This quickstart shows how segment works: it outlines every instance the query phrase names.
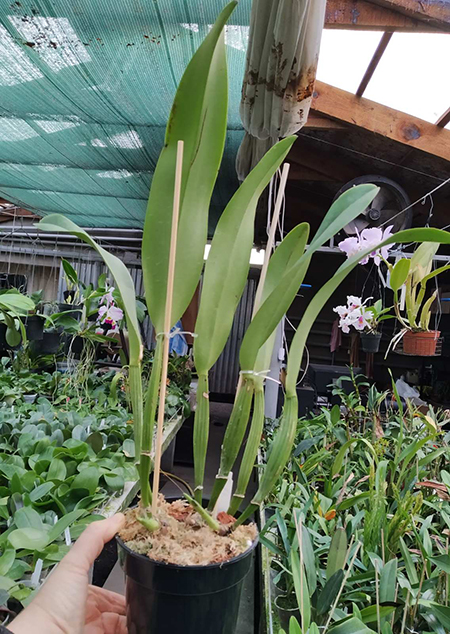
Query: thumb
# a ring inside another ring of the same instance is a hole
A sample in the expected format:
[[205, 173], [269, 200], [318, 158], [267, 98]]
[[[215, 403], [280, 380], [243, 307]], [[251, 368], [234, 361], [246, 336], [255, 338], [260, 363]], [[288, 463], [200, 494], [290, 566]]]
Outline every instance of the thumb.
[[61, 562], [61, 565], [67, 566], [78, 571], [87, 573], [107, 542], [111, 540], [124, 524], [125, 518], [123, 514], [119, 513], [105, 520], [97, 521], [90, 524], [82, 534], [68, 553]]

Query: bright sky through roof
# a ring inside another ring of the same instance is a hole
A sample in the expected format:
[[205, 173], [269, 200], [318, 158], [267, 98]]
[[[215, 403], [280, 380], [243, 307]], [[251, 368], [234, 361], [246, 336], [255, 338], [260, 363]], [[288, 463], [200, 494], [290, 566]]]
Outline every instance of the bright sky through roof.
[[[448, 62], [450, 58], [450, 34], [395, 33], [390, 42], [365, 92], [364, 97], [433, 123], [450, 107], [450, 82], [448, 78]], [[342, 89], [355, 93], [381, 38], [381, 33], [375, 32], [324, 30], [318, 68], [318, 79]]]

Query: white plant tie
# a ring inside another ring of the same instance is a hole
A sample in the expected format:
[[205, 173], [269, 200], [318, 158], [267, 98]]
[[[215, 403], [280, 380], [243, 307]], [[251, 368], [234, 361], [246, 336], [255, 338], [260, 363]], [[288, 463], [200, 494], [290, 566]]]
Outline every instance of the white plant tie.
[[170, 339], [174, 338], [178, 335], [184, 335], [186, 334], [191, 336], [194, 338], [198, 337], [198, 335], [199, 334], [188, 331], [184, 331], [179, 328], [174, 328], [171, 332], [167, 333], [163, 332], [157, 333], [156, 337], [164, 336]]
[[272, 377], [266, 375], [270, 372], [270, 368], [269, 370], [259, 371], [261, 372], [249, 371], [240, 371], [240, 375], [244, 375], [263, 376], [265, 380], [273, 381], [274, 382], [280, 385], [281, 385], [281, 381]]

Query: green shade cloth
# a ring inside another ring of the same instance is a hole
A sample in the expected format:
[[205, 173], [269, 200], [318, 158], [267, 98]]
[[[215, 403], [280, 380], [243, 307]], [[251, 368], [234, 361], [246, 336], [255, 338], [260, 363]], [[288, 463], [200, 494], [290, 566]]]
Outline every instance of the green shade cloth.
[[[163, 141], [165, 127], [177, 85], [188, 62], [220, 11], [227, 4], [225, 0], [22, 0], [0, 3], [0, 196], [40, 214], [61, 212], [83, 226], [142, 227], [151, 178]], [[211, 221], [212, 227], [237, 186], [234, 164], [236, 153], [243, 136], [239, 105], [247, 42], [251, 0], [241, 0], [227, 27], [226, 36], [230, 83], [230, 108], [225, 156], [212, 202]]]

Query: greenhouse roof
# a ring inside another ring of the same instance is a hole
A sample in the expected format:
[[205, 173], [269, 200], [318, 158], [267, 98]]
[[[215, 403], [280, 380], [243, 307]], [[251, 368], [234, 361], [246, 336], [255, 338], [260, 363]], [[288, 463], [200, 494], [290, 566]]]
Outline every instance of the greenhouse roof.
[[[142, 227], [150, 181], [161, 147], [167, 118], [177, 84], [190, 58], [224, 4], [226, 0], [163, 0], [118, 2], [114, 0], [56, 0], [52, 3], [41, 0], [23, 0], [0, 5], [0, 196], [38, 213], [62, 212], [83, 226]], [[364, 34], [330, 31], [325, 33], [319, 78], [342, 89], [355, 92], [364, 74], [363, 61], [368, 63], [382, 44], [383, 19], [398, 20], [390, 30], [428, 30], [436, 28], [436, 19], [416, 22], [410, 17], [380, 8], [363, 0], [351, 0], [359, 6], [360, 23], [345, 12], [327, 12], [327, 25], [341, 28], [375, 28], [379, 33]], [[245, 61], [251, 0], [241, 0], [226, 30], [230, 83], [230, 104], [226, 152], [213, 200], [212, 219], [216, 219], [236, 185], [234, 160], [243, 132], [238, 110]], [[393, 39], [385, 48], [386, 61], [375, 71], [365, 94], [372, 99], [432, 122], [436, 109], [450, 106], [450, 97], [445, 81], [436, 86], [429, 101], [416, 99], [416, 86], [398, 66], [400, 52], [409, 57], [418, 49], [417, 40], [409, 40], [408, 51], [400, 40]], [[427, 56], [445, 77], [450, 35], [396, 33], [394, 37], [426, 38]], [[450, 30], [443, 17], [437, 16], [442, 22], [437, 27]], [[408, 80], [411, 91], [407, 95], [405, 85]], [[380, 76], [390, 78], [384, 86]], [[396, 97], [394, 89], [397, 84], [401, 89]], [[389, 0], [389, 5], [407, 0]], [[337, 1], [328, 0], [329, 10]]]

